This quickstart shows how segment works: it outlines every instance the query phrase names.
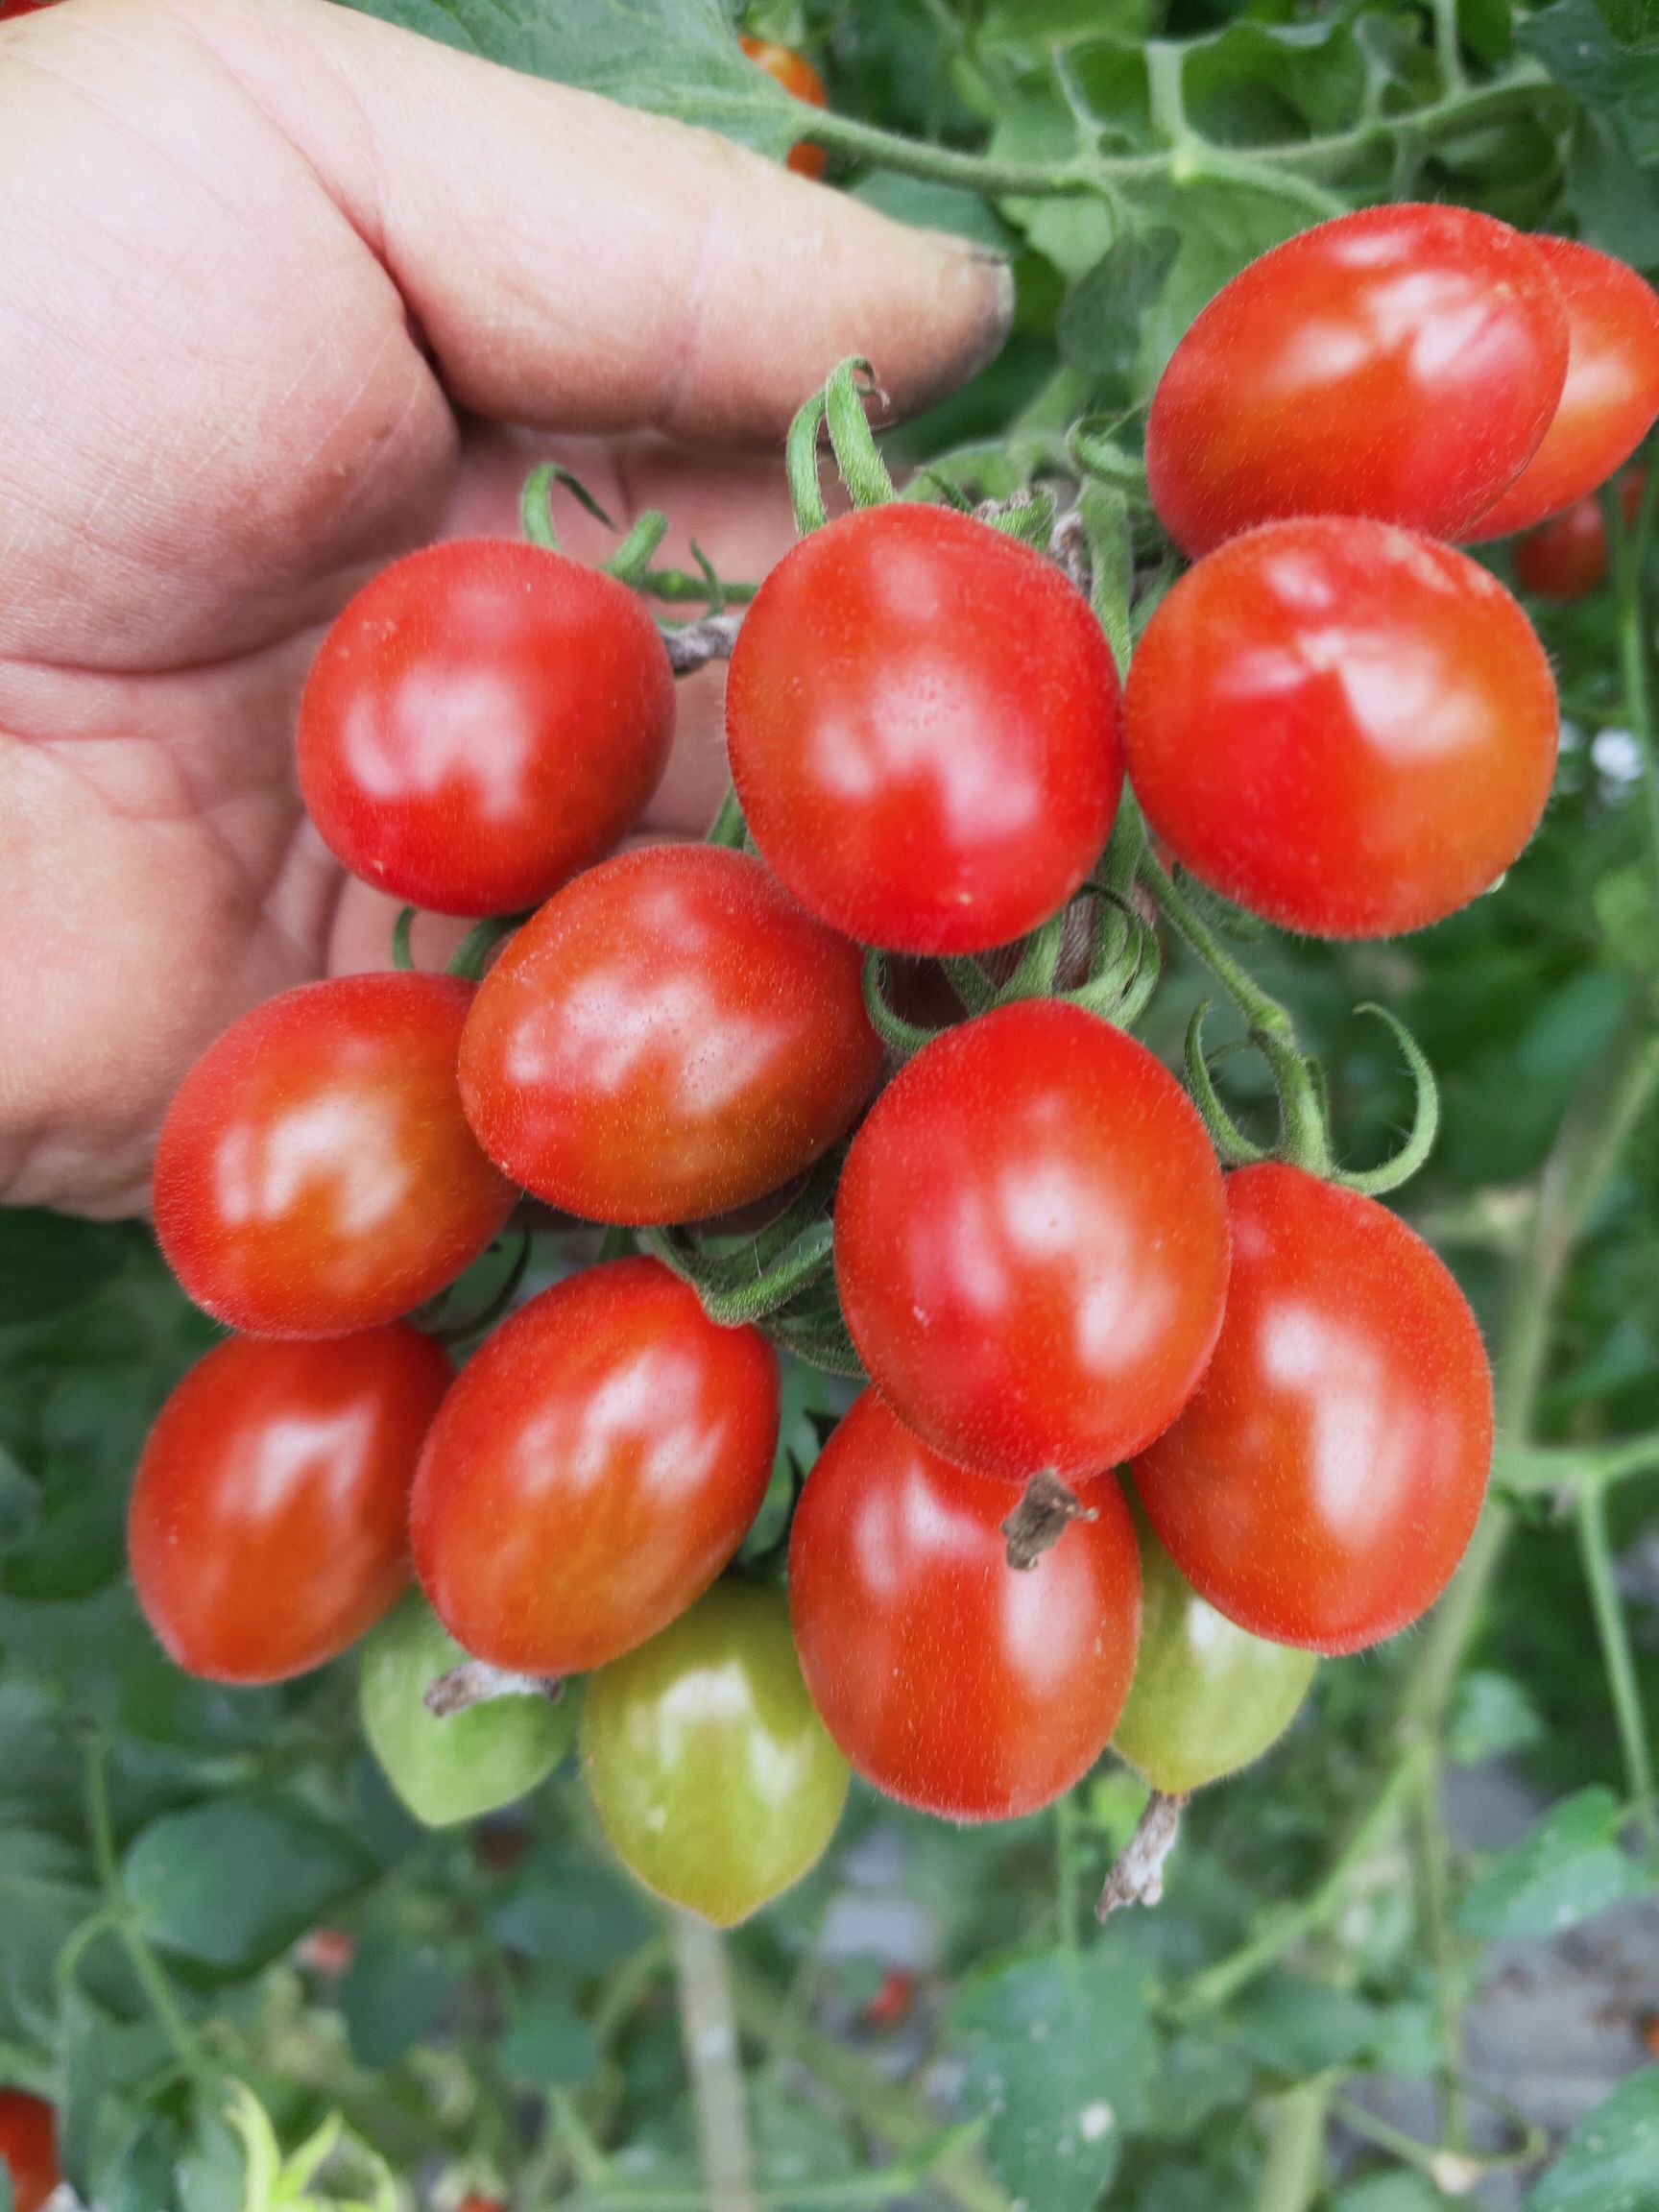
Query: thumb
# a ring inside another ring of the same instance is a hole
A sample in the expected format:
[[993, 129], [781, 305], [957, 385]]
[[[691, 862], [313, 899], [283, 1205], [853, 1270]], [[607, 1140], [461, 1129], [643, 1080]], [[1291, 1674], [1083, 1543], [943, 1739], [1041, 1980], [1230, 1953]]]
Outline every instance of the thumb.
[[393, 276], [457, 404], [498, 419], [585, 432], [654, 427], [681, 438], [724, 442], [778, 438], [795, 408], [842, 356], [866, 353], [898, 407], [911, 410], [965, 379], [1001, 346], [1013, 303], [1008, 268], [974, 246], [901, 226], [716, 136], [494, 66], [322, 0], [194, 0], [185, 15], [298, 148]]

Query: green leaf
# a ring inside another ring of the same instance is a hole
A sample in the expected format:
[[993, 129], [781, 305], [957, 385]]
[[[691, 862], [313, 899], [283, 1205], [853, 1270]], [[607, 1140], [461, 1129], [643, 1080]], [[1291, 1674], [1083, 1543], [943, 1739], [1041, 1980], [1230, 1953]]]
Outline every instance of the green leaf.
[[365, 1881], [371, 1866], [354, 1840], [276, 1806], [226, 1800], [162, 1815], [141, 1830], [127, 1852], [124, 1870], [126, 1890], [144, 1932], [158, 1944], [216, 1967], [247, 1972], [268, 1962]]
[[1498, 1855], [1465, 1896], [1456, 1917], [1466, 1933], [1490, 1939], [1551, 1936], [1576, 1925], [1619, 1902], [1651, 1893], [1652, 1883], [1616, 1841], [1625, 1816], [1612, 1791], [1597, 1786], [1577, 1792], [1553, 1806], [1525, 1841]]
[[1096, 381], [1101, 405], [1126, 405], [1136, 397], [1141, 322], [1146, 310], [1167, 281], [1181, 247], [1180, 234], [1173, 227], [1162, 225], [1147, 230], [1123, 230], [1098, 263], [1072, 287], [1061, 307], [1055, 331], [1062, 357]]
[[1018, 243], [1017, 234], [1002, 221], [989, 202], [975, 192], [886, 170], [878, 170], [858, 181], [849, 196], [893, 219], [917, 227], [951, 233], [998, 252], [1009, 252]]
[[1262, 2067], [1294, 2079], [1356, 2058], [1369, 2048], [1379, 2029], [1375, 2008], [1351, 1994], [1285, 1972], [1265, 1976], [1239, 1999], [1234, 2013], [1235, 2033], [1241, 2048]]
[[1659, 0], [1596, 0], [1597, 7], [1614, 38], [1624, 47], [1651, 46], [1659, 42]]
[[81, 1856], [59, 1839], [20, 1826], [0, 1829], [0, 2032], [16, 2033], [21, 2040], [49, 2040], [57, 2008], [56, 1964], [60, 1948], [82, 1920], [94, 1911], [97, 1897], [86, 1881]]
[[1048, 2212], [1089, 2212], [1116, 2172], [1123, 2135], [1143, 2124], [1156, 2048], [1143, 1986], [1137, 1969], [1104, 1940], [1083, 1955], [1057, 1952], [1020, 1960], [974, 1986], [958, 2006], [952, 2026], [967, 2063], [962, 2097], [965, 2110], [990, 2115], [984, 2153], [996, 2177], [1011, 2195]]
[[354, 2058], [365, 2068], [379, 2069], [394, 2063], [407, 2050], [422, 2040], [440, 2015], [456, 1977], [440, 1953], [425, 1947], [413, 1947], [385, 1938], [370, 1938], [359, 1945], [351, 1967], [340, 1985], [339, 1999]]
[[1556, 0], [1556, 4], [1527, 19], [1518, 30], [1518, 42], [1543, 63], [1552, 78], [1616, 127], [1635, 159], [1644, 164], [1659, 160], [1659, 54], [1632, 52], [1615, 39], [1594, 0]]
[[1605, 118], [1585, 110], [1576, 118], [1568, 147], [1565, 187], [1566, 204], [1576, 220], [1580, 234], [1589, 242], [1639, 268], [1650, 268], [1659, 262], [1659, 173], [1637, 166], [1617, 131]]
[[532, 1959], [562, 1964], [582, 1972], [598, 1971], [637, 1949], [655, 1933], [656, 1921], [634, 1888], [610, 1872], [553, 1851], [535, 1853], [517, 1876], [511, 1894], [490, 1914], [491, 1927], [507, 1947]]
[[28, 1540], [37, 1525], [40, 1503], [38, 1487], [22, 1465], [5, 1446], [0, 1444], [0, 1553]]
[[553, 1990], [530, 1994], [513, 2009], [500, 2045], [501, 2064], [512, 2078], [544, 2088], [583, 2080], [595, 2070], [600, 2059], [597, 2045], [588, 2025], [565, 1997]]
[[1510, 1676], [1492, 1670], [1476, 1670], [1463, 1677], [1448, 1729], [1447, 1748], [1455, 1763], [1472, 1765], [1525, 1749], [1540, 1741], [1544, 1732], [1542, 1719], [1524, 1688]]
[[1659, 2212], [1659, 2067], [1649, 2067], [1626, 2079], [1610, 2097], [1575, 2126], [1558, 2159], [1534, 2185], [1525, 2201], [1524, 2212]]
[[716, 130], [781, 158], [801, 135], [802, 107], [741, 53], [719, 0], [350, 0], [363, 11], [517, 70], [588, 89], [634, 106]]
[[120, 1269], [132, 1248], [132, 1231], [125, 1224], [84, 1221], [42, 1209], [0, 1209], [0, 1326], [40, 1321], [84, 1302]]
[[1445, 2212], [1446, 2200], [1425, 2176], [1406, 2171], [1398, 2171], [1370, 2177], [1339, 2193], [1332, 2203], [1332, 2212]]

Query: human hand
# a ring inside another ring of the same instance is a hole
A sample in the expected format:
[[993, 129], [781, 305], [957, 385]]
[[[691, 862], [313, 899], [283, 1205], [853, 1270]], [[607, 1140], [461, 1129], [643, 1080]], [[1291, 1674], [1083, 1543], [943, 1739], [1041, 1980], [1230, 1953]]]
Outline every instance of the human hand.
[[[325, 625], [375, 566], [431, 535], [509, 529], [535, 431], [593, 439], [581, 469], [613, 513], [662, 504], [676, 522], [665, 559], [698, 537], [725, 575], [758, 575], [791, 536], [781, 469], [731, 449], [779, 442], [793, 408], [847, 352], [873, 354], [897, 405], [913, 407], [970, 373], [1000, 342], [1008, 313], [1007, 274], [970, 248], [899, 227], [720, 140], [492, 67], [319, 0], [80, 0], [0, 30], [0, 1198], [116, 1215], [143, 1205], [155, 1125], [188, 1061], [245, 1005], [323, 971], [381, 964], [390, 909], [343, 876], [301, 817], [291, 759], [297, 696]], [[698, 833], [723, 788], [717, 675], [682, 685], [677, 752], [646, 826]], [[596, 527], [571, 517], [570, 549], [597, 553]]]

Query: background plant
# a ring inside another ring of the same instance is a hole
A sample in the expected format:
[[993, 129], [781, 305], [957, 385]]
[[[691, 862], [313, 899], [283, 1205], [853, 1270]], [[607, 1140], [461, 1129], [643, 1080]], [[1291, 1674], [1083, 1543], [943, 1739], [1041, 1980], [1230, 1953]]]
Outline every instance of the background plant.
[[[1137, 1817], [1142, 1791], [1109, 1766], [1051, 1815], [982, 1833], [943, 1830], [857, 1796], [826, 1867], [728, 1945], [657, 1915], [609, 1865], [566, 1767], [511, 1821], [432, 1838], [397, 1810], [360, 1745], [349, 1664], [283, 1691], [222, 1694], [175, 1674], [139, 1623], [125, 1581], [120, 1521], [136, 1447], [161, 1395], [210, 1333], [169, 1286], [143, 1230], [0, 1216], [0, 2073], [60, 2103], [68, 2170], [108, 2212], [461, 2202], [469, 2188], [526, 2206], [927, 2205], [1412, 2212], [1471, 2190], [1539, 2212], [1629, 2212], [1659, 2203], [1659, 2077], [1627, 2021], [1628, 2078], [1561, 2143], [1501, 2101], [1465, 2048], [1464, 2008], [1510, 1939], [1554, 1936], [1659, 1888], [1649, 1705], [1659, 1691], [1650, 1479], [1659, 1470], [1659, 840], [1648, 522], [1609, 509], [1611, 582], [1580, 606], [1538, 613], [1569, 717], [1558, 791], [1539, 838], [1496, 897], [1401, 945], [1239, 949], [1326, 1064], [1349, 1160], [1381, 1161], [1411, 1106], [1385, 1034], [1349, 1009], [1381, 998], [1411, 1024], [1442, 1077], [1442, 1137], [1403, 1206], [1457, 1266], [1496, 1353], [1503, 1439], [1493, 1500], [1459, 1582], [1425, 1626], [1366, 1658], [1322, 1668], [1308, 1716], [1266, 1766], [1195, 1804], [1162, 1909], [1083, 1935], [1090, 1889]], [[779, 156], [805, 135], [826, 147], [835, 186], [1012, 254], [1020, 307], [1004, 356], [962, 395], [887, 442], [892, 467], [926, 463], [974, 496], [1006, 497], [1067, 461], [1068, 426], [1131, 411], [1197, 307], [1254, 253], [1324, 214], [1376, 198], [1446, 197], [1659, 267], [1659, 25], [1642, 0], [1441, 0], [1421, 8], [1211, 0], [877, 0], [756, 9], [745, 26], [805, 47], [825, 64], [834, 108], [808, 113], [745, 60], [713, 0], [378, 0], [373, 11], [500, 60], [723, 130]], [[1532, 1827], [1497, 1852], [1449, 1839], [1444, 1800], [1468, 1767], [1503, 1757], [1538, 1794]], [[809, 1457], [835, 1385], [792, 1369], [785, 1440]], [[1153, 1039], [1174, 1058], [1201, 981], [1177, 966], [1152, 1015]], [[732, 2005], [746, 2075], [715, 2056], [687, 2077], [681, 2022], [717, 2031]], [[1245, 1121], [1265, 1103], [1265, 1074], [1245, 1055], [1223, 1067], [1227, 1101]]]

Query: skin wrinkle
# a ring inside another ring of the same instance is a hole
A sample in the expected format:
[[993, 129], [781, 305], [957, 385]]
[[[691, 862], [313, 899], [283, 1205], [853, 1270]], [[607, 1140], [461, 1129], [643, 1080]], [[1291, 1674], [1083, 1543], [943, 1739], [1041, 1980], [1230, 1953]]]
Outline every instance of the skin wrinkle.
[[[757, 578], [793, 537], [781, 468], [638, 445], [572, 447], [547, 431], [675, 429], [777, 448], [790, 414], [832, 360], [880, 338], [885, 381], [910, 405], [947, 387], [994, 349], [1006, 321], [1006, 276], [700, 133], [479, 63], [313, 0], [81, 0], [0, 38], [0, 193], [15, 205], [0, 243], [0, 1198], [113, 1215], [143, 1205], [154, 1127], [185, 1065], [241, 1009], [291, 982], [386, 963], [393, 902], [345, 880], [301, 814], [291, 770], [295, 705], [322, 627], [377, 566], [432, 534], [515, 532], [517, 487], [533, 460], [563, 452], [626, 515], [662, 503], [675, 523], [663, 557], [686, 565], [694, 535], [726, 575]], [[644, 831], [700, 834], [722, 788], [718, 670], [682, 685], [680, 743]], [[579, 559], [609, 551], [610, 536], [561, 503], [560, 532]], [[452, 411], [449, 396], [545, 426], [530, 438]], [[441, 959], [452, 926], [422, 920], [420, 957]]]

